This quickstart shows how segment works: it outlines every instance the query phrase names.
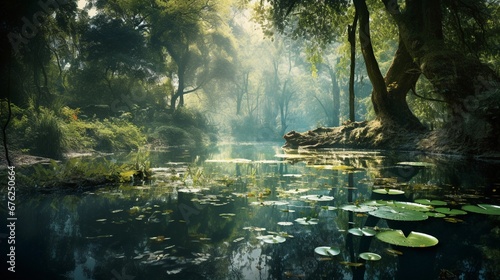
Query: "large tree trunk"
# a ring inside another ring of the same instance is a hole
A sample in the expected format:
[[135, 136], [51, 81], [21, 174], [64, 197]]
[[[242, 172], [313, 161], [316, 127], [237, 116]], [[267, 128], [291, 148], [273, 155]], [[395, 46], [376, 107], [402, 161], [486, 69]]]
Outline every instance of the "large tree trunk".
[[390, 121], [406, 128], [418, 130], [424, 129], [424, 127], [411, 111], [406, 100], [407, 93], [414, 87], [419, 78], [420, 74], [418, 67], [413, 61], [401, 39], [399, 45], [392, 63], [384, 79], [388, 94], [382, 97], [383, 102], [373, 102], [375, 112], [380, 111], [384, 112], [376, 115], [380, 115], [389, 114], [385, 118], [391, 119]]
[[423, 126], [410, 110], [406, 102], [406, 94], [415, 84], [418, 79], [418, 72], [414, 71], [415, 66], [404, 45], [400, 44], [392, 64], [385, 78], [383, 77], [375, 57], [371, 42], [369, 20], [369, 14], [365, 0], [354, 0], [354, 4], [359, 17], [359, 21], [360, 27], [359, 36], [361, 47], [367, 70], [368, 75], [373, 86], [372, 101], [377, 118], [385, 125], [394, 125], [412, 130], [419, 129], [423, 129]]
[[449, 129], [453, 129], [453, 136], [459, 138], [466, 143], [474, 145], [485, 145], [498, 148], [500, 143], [499, 136], [500, 126], [499, 122], [500, 110], [498, 105], [500, 101], [499, 87], [500, 79], [496, 73], [476, 58], [467, 56], [446, 46], [442, 32], [441, 1], [437, 0], [407, 0], [405, 11], [400, 11], [396, 1], [390, 0], [383, 0], [386, 7], [392, 14], [398, 25], [400, 35], [408, 52], [417, 65], [422, 74], [430, 81], [438, 94], [449, 104], [452, 114]]

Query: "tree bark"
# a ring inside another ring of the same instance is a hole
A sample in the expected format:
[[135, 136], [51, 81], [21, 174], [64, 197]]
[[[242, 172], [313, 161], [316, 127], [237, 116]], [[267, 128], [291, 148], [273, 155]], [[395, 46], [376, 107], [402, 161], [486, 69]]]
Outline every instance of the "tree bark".
[[407, 50], [401, 41], [392, 64], [385, 78], [383, 77], [374, 54], [370, 36], [369, 13], [365, 0], [354, 0], [356, 11], [359, 15], [359, 23], [360, 25], [359, 36], [361, 47], [367, 70], [368, 75], [373, 87], [372, 95], [372, 101], [377, 118], [385, 125], [393, 125], [412, 130], [419, 130], [424, 128], [418, 119], [413, 115], [406, 102], [406, 96], [408, 92], [415, 84], [419, 76], [418, 71], [415, 71], [415, 66]]
[[423, 75], [431, 82], [437, 93], [441, 95], [443, 100], [449, 104], [452, 116], [448, 128], [454, 131], [453, 136], [462, 139], [470, 144], [483, 145], [500, 145], [499, 133], [500, 129], [499, 119], [500, 113], [499, 105], [500, 97], [499, 91], [500, 79], [496, 73], [477, 58], [472, 56], [467, 56], [462, 53], [447, 47], [443, 37], [441, 10], [441, 0], [407, 0], [405, 10], [401, 11], [394, 0], [383, 0], [384, 4], [398, 24], [400, 35], [408, 52]]
[[354, 80], [355, 76], [356, 54], [356, 36], [355, 36], [357, 28], [358, 18], [358, 13], [356, 8], [355, 16], [353, 22], [353, 24], [348, 26], [348, 40], [350, 44], [350, 67], [349, 90], [349, 119], [351, 122], [355, 122], [355, 103]]

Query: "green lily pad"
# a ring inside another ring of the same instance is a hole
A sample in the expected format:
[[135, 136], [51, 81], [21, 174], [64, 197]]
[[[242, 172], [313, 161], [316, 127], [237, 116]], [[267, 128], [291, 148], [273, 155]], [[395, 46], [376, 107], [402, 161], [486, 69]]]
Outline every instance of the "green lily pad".
[[393, 201], [391, 202], [387, 202], [387, 205], [390, 206], [407, 210], [411, 210], [415, 211], [426, 212], [432, 210], [432, 209], [430, 206], [422, 204], [409, 202]]
[[321, 195], [304, 195], [306, 196], [301, 196], [302, 200], [303, 199], [314, 201], [331, 201], [335, 198], [331, 196]]
[[344, 171], [352, 170], [356, 169], [352, 166], [342, 165], [313, 165], [311, 166], [317, 169], [331, 170]]
[[381, 256], [378, 254], [370, 252], [366, 252], [359, 254], [359, 257], [365, 260], [370, 261], [377, 261], [381, 259]]
[[399, 162], [396, 164], [401, 165], [411, 166], [418, 167], [429, 167], [436, 166], [432, 163], [424, 162]]
[[441, 213], [431, 212], [426, 212], [425, 214], [430, 217], [438, 218], [442, 218], [446, 217], [446, 215]]
[[258, 236], [257, 239], [261, 240], [266, 243], [271, 244], [282, 243], [286, 241], [286, 238], [283, 237], [278, 235], [265, 235], [263, 236]]
[[447, 205], [447, 202], [439, 200], [420, 199], [418, 199], [414, 201], [414, 202], [426, 205], [439, 206], [443, 206]]
[[315, 225], [319, 223], [319, 219], [315, 218], [309, 218], [303, 217], [305, 218], [299, 218], [295, 220], [298, 223], [302, 225]]
[[372, 236], [376, 235], [376, 231], [370, 228], [352, 228], [348, 230], [348, 232], [354, 235], [359, 236]]
[[369, 212], [370, 215], [380, 218], [389, 220], [404, 221], [420, 221], [425, 220], [429, 217], [423, 213], [419, 211], [409, 210], [399, 208], [391, 207], [381, 207], [374, 211]]
[[320, 255], [325, 256], [335, 256], [339, 254], [340, 254], [340, 249], [333, 247], [323, 246], [321, 247], [316, 247], [314, 250], [314, 252]]
[[387, 243], [394, 245], [408, 247], [429, 247], [434, 246], [438, 243], [438, 239], [430, 235], [424, 233], [416, 232], [412, 232], [407, 236], [400, 230], [390, 230], [388, 231], [380, 232], [375, 236], [380, 240]]
[[367, 205], [345, 205], [340, 208], [346, 211], [349, 211], [357, 213], [361, 213], [373, 211], [377, 209], [376, 207]]
[[496, 205], [486, 204], [477, 204], [477, 206], [475, 205], [466, 205], [462, 206], [463, 210], [475, 213], [490, 215], [500, 215], [500, 206]]
[[348, 232], [354, 235], [359, 236], [363, 236], [363, 233], [360, 228], [352, 228], [348, 230]]
[[383, 206], [387, 205], [387, 201], [385, 200], [372, 200], [364, 202], [361, 205], [371, 206], [376, 208], [377, 207]]
[[285, 193], [290, 194], [298, 194], [306, 192], [310, 190], [311, 189], [305, 188], [296, 188], [298, 189], [293, 189], [285, 191]]
[[434, 210], [439, 213], [445, 214], [448, 215], [463, 215], [467, 214], [467, 212], [462, 210], [457, 209], [443, 208], [435, 208]]
[[374, 189], [373, 192], [375, 193], [382, 194], [393, 195], [397, 195], [404, 194], [404, 191], [395, 189], [390, 189], [380, 188], [378, 189]]

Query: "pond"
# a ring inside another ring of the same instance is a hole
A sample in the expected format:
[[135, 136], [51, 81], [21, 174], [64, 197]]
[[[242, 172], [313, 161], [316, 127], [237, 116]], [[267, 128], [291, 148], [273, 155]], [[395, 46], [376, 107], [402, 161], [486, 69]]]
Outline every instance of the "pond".
[[[500, 273], [500, 236], [499, 195], [500, 179], [498, 163], [407, 152], [362, 151], [328, 149], [316, 151], [283, 151], [278, 143], [246, 143], [242, 144], [222, 144], [208, 154], [197, 155], [167, 151], [150, 152], [155, 179], [150, 182], [138, 182], [76, 194], [28, 194], [17, 198], [16, 245], [16, 276], [20, 279], [246, 279], [495, 279]], [[5, 265], [7, 239], [1, 238], [2, 260]], [[6, 221], [6, 208], [1, 206], [1, 220]], [[0, 232], [4, 238], [8, 235], [4, 227]], [[1, 205], [8, 205], [5, 195]]]

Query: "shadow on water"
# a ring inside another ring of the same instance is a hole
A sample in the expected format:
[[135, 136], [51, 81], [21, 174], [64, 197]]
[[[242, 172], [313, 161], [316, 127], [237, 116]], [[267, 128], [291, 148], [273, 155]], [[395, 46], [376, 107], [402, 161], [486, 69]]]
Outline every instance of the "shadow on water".
[[[460, 209], [461, 205], [479, 203], [500, 204], [497, 192], [500, 180], [496, 172], [499, 164], [484, 162], [471, 162], [407, 153], [387, 153], [368, 151], [302, 151], [285, 154], [276, 144], [248, 144], [221, 146], [202, 155], [180, 150], [150, 152], [156, 178], [151, 183], [116, 186], [76, 195], [33, 194], [18, 198], [16, 232], [16, 275], [21, 279], [300, 279], [494, 279], [500, 272], [500, 223], [497, 216], [470, 213], [415, 222], [402, 222], [380, 219], [369, 214], [342, 210], [342, 206], [380, 199], [411, 202], [423, 198], [443, 200], [449, 208]], [[407, 233], [413, 231], [422, 232], [436, 237], [440, 242], [431, 248], [410, 248], [384, 243], [375, 237], [351, 235], [347, 230], [362, 227], [400, 229]], [[330, 246], [341, 249], [337, 256], [321, 256], [313, 252], [318, 246]], [[366, 261], [359, 256], [364, 252], [378, 253], [382, 258], [378, 261]], [[398, 189], [405, 193], [388, 195], [373, 193], [373, 189]], [[7, 251], [7, 239], [1, 239], [2, 253]], [[1, 207], [0, 218], [6, 220], [6, 209]], [[334, 197], [334, 200], [315, 201], [314, 198]], [[313, 194], [313, 200], [300, 197]], [[306, 225], [299, 223], [298, 218], [304, 218]]]

